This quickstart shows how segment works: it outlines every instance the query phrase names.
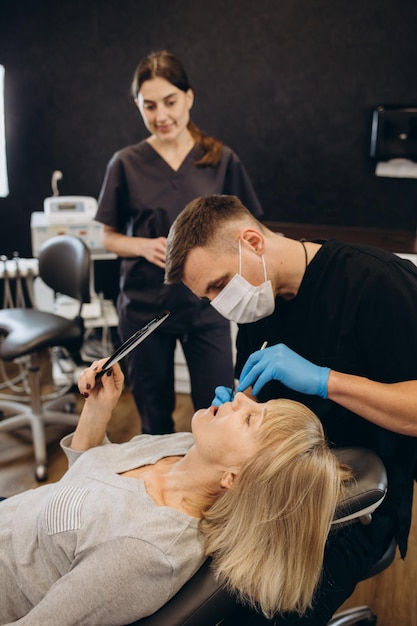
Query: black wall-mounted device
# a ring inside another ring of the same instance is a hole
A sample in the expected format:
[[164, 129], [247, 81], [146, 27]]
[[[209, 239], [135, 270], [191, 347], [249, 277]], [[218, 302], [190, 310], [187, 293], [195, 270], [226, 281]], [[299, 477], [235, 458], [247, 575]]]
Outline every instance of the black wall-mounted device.
[[402, 158], [417, 161], [417, 106], [380, 106], [373, 110], [370, 149], [370, 156], [378, 161], [386, 161], [392, 159]]

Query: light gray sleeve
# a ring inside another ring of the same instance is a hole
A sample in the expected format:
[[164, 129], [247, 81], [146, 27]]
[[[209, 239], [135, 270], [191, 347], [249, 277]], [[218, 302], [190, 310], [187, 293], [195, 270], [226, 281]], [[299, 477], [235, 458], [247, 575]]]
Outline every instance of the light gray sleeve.
[[171, 565], [159, 549], [149, 543], [131, 538], [119, 538], [83, 553], [76, 558], [70, 572], [56, 582], [41, 601], [24, 617], [12, 623], [29, 626], [40, 624], [44, 626], [90, 626], [122, 626], [153, 613], [164, 604], [176, 591], [173, 585], [174, 573]]
[[[60, 440], [60, 445], [66, 456], [68, 460], [69, 467], [73, 466], [71, 465], [86, 451], [80, 451], [74, 450], [70, 447], [71, 443], [74, 433], [71, 433]], [[103, 440], [101, 446], [106, 445], [111, 443], [106, 434]]]

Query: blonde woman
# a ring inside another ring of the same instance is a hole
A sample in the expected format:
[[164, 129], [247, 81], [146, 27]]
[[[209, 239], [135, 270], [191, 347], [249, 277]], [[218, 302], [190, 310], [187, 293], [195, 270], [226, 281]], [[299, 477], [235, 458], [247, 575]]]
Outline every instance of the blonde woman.
[[64, 438], [62, 445], [71, 465], [60, 481], [4, 500], [0, 505], [0, 624], [33, 624], [69, 626], [91, 625], [118, 626], [151, 614], [167, 602], [194, 573], [209, 554], [213, 556], [215, 573], [239, 598], [258, 607], [267, 616], [286, 610], [304, 611], [311, 605], [320, 575], [328, 531], [342, 489], [343, 471], [326, 444], [320, 422], [311, 411], [296, 402], [275, 400], [260, 405], [241, 393], [221, 406], [198, 410], [192, 418], [192, 432], [158, 436], [141, 435], [124, 444], [111, 444], [106, 437], [106, 429], [123, 387], [123, 374], [117, 364], [98, 384], [95, 377], [105, 359], [84, 370], [78, 386], [86, 401], [75, 433]]

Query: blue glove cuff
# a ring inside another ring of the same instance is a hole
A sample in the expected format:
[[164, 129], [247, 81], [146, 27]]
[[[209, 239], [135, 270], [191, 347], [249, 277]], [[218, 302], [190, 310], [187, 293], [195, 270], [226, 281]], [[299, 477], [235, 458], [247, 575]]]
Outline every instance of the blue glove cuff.
[[330, 368], [324, 367], [320, 367], [318, 387], [317, 391], [317, 395], [326, 400], [328, 396], [327, 393], [328, 380], [330, 372]]

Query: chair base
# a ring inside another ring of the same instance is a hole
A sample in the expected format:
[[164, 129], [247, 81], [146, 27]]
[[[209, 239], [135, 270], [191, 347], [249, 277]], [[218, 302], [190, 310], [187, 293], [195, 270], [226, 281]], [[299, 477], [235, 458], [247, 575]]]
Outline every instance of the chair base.
[[366, 606], [360, 606], [336, 613], [328, 623], [327, 626], [375, 626], [377, 623], [377, 616]]
[[18, 402], [8, 401], [0, 401], [0, 413], [3, 413], [4, 417], [0, 418], [0, 432], [9, 432], [27, 426], [31, 427], [36, 466], [35, 471], [35, 477], [37, 481], [42, 482], [47, 479], [47, 460], [45, 430], [44, 427], [47, 424], [56, 424], [60, 425], [77, 426], [79, 415], [75, 413], [76, 399], [74, 394], [67, 394], [59, 398], [43, 403], [40, 411], [36, 412], [29, 406]]

